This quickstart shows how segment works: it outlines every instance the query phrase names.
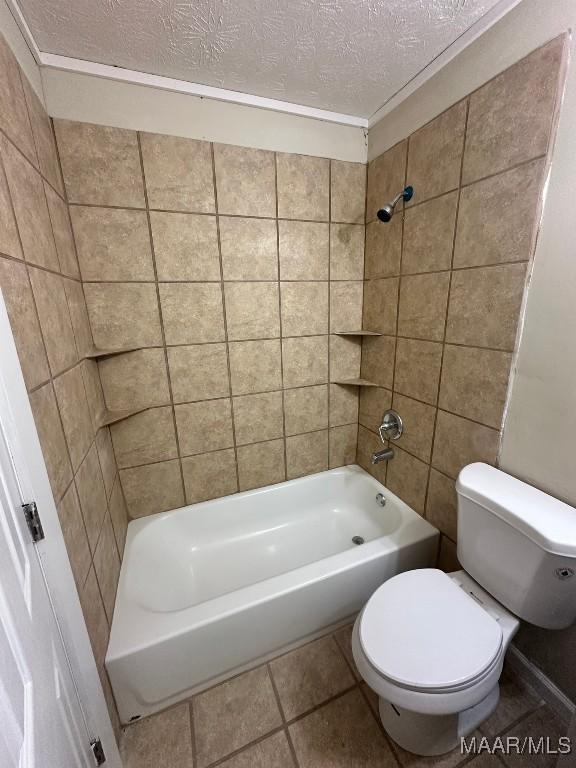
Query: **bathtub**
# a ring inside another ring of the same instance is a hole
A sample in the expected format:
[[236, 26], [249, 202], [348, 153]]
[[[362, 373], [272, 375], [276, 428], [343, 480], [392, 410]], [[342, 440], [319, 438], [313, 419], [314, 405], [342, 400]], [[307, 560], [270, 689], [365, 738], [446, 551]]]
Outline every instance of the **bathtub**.
[[[135, 520], [129, 524], [106, 662], [122, 723], [153, 713], [352, 619], [380, 583], [401, 571], [435, 565], [439, 532], [365, 471], [356, 466], [349, 466]], [[385, 507], [376, 498], [378, 493], [385, 497]], [[365, 543], [355, 544], [352, 537], [361, 537]]]

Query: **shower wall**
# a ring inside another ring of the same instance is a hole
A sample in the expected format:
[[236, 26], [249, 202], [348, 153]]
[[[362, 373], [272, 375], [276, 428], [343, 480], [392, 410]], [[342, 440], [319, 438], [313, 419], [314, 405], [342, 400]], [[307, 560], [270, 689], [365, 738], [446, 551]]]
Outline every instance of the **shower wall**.
[[[363, 339], [361, 375], [379, 386], [362, 389], [359, 410], [358, 462], [442, 531], [441, 566], [455, 569], [456, 516], [455, 479], [462, 466], [474, 461], [497, 463], [504, 409], [526, 279], [533, 250], [558, 92], [564, 41], [559, 37], [517, 63], [371, 162], [368, 169], [366, 259], [364, 291], [364, 327], [384, 335]], [[394, 445], [396, 456], [388, 465], [371, 466], [370, 455], [380, 444], [376, 431], [383, 409], [394, 407], [404, 419], [405, 433]], [[407, 184], [415, 186], [414, 199], [387, 224], [375, 221], [376, 210]]]
[[130, 352], [101, 360], [99, 366], [106, 404], [109, 410], [143, 409], [111, 426], [112, 440], [130, 517], [137, 517], [289, 479], [354, 462], [356, 453], [358, 389], [329, 383], [359, 376], [361, 341], [336, 334], [361, 329], [364, 263], [365, 165], [314, 157], [279, 153], [67, 121], [56, 121], [55, 127], [92, 332], [97, 348], [131, 348]]
[[93, 345], [51, 122], [4, 40], [0, 35], [0, 286], [6, 303], [60, 521], [102, 683], [113, 721], [117, 724], [115, 708], [103, 663], [108, 640], [127, 522], [127, 517], [109, 430], [100, 426], [103, 399], [96, 363], [86, 357]]

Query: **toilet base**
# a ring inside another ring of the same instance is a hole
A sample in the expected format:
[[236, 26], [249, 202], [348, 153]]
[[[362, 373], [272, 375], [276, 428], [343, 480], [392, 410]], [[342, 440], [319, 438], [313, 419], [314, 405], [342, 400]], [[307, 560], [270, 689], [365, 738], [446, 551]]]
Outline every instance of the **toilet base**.
[[471, 733], [495, 711], [499, 700], [499, 685], [497, 684], [486, 697], [476, 705], [459, 713], [447, 715], [434, 715], [422, 714], [400, 708], [381, 698], [379, 700], [379, 710], [381, 721], [388, 735], [401, 747], [407, 751], [421, 756], [432, 756], [444, 754], [460, 746], [462, 739]]

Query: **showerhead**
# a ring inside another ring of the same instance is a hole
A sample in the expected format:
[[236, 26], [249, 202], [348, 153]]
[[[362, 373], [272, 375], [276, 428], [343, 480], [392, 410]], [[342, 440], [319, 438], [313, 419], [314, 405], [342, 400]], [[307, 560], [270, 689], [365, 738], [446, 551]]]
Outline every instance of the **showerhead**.
[[393, 216], [396, 204], [402, 199], [407, 202], [412, 198], [414, 190], [412, 186], [407, 186], [404, 190], [395, 197], [393, 201], [389, 203], [377, 212], [377, 216], [379, 220], [385, 223], [389, 222]]

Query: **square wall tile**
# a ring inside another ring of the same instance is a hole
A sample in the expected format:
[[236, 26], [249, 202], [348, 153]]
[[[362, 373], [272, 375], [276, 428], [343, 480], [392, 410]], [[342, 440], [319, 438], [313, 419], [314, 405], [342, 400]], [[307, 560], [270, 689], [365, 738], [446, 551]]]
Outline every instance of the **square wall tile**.
[[124, 550], [128, 521], [128, 516], [120, 479], [119, 475], [117, 475], [109, 501], [109, 509], [120, 558], [122, 559]]
[[495, 348], [512, 351], [515, 345], [516, 332], [523, 295], [526, 275], [526, 264], [521, 263], [502, 266], [469, 269], [453, 272], [446, 330], [446, 342]]
[[79, 364], [54, 380], [54, 388], [69, 451], [74, 471], [76, 471], [87, 451], [93, 439], [93, 427], [91, 419], [80, 366]]
[[394, 389], [402, 394], [427, 403], [435, 404], [437, 400], [442, 356], [442, 344], [428, 341], [406, 339], [400, 338], [397, 343], [395, 372]]
[[186, 503], [192, 504], [236, 493], [238, 489], [235, 453], [233, 449], [227, 449], [183, 458], [182, 465], [186, 495]]
[[394, 445], [394, 458], [388, 465], [386, 479], [387, 487], [418, 513], [423, 515], [427, 488], [429, 465]]
[[96, 447], [94, 442], [76, 473], [75, 480], [84, 522], [91, 551], [94, 553], [107, 510], [107, 502], [105, 489]]
[[8, 255], [18, 259], [23, 259], [23, 254], [21, 246], [7, 181], [2, 164], [0, 162], [0, 253]]
[[103, 666], [109, 638], [109, 628], [93, 566], [91, 567], [82, 589], [79, 590], [79, 597], [95, 659], [98, 667]]
[[362, 326], [363, 281], [342, 281], [336, 282], [332, 281], [330, 285], [330, 332], [334, 333], [360, 330]]
[[277, 153], [278, 217], [288, 219], [310, 220], [319, 221], [329, 221], [329, 173], [330, 161], [323, 158], [307, 156], [295, 154]]
[[33, 160], [36, 160], [36, 155], [33, 136], [29, 119], [19, 66], [14, 54], [4, 38], [0, 36], [0, 127], [23, 152]]
[[460, 203], [454, 257], [454, 267], [481, 266], [530, 259], [536, 232], [544, 161], [538, 160], [463, 188]]
[[78, 591], [82, 590], [91, 562], [91, 555], [75, 485], [71, 483], [61, 501], [57, 506], [58, 516], [65, 542], [68, 555]]
[[217, 342], [225, 340], [224, 318], [221, 284], [217, 283], [159, 283], [159, 289], [162, 317], [166, 344], [171, 345]]
[[365, 259], [365, 278], [371, 278], [397, 276], [400, 272], [402, 237], [402, 217], [396, 216], [388, 223], [383, 223], [378, 220], [368, 224], [366, 228]]
[[77, 352], [79, 357], [83, 357], [93, 349], [94, 345], [92, 333], [85, 298], [83, 284], [79, 281], [67, 278], [62, 279], [65, 294], [67, 299], [71, 322], [76, 345]]
[[83, 359], [80, 364], [86, 392], [88, 404], [95, 433], [98, 429], [100, 418], [100, 414], [106, 409], [103, 391], [100, 378], [98, 363], [90, 359]]
[[380, 482], [385, 485], [386, 480], [387, 462], [383, 462], [376, 465], [372, 464], [371, 457], [373, 453], [382, 449], [382, 443], [380, 439], [377, 435], [360, 425], [358, 431], [357, 463]]
[[[440, 542], [437, 567], [447, 573], [450, 573], [461, 569], [462, 567], [458, 560], [457, 553], [457, 544], [445, 535], [441, 535]], [[472, 761], [477, 763], [483, 758], [479, 757]], [[493, 761], [489, 768], [495, 768]], [[477, 765], [472, 768], [478, 768]]]
[[511, 353], [482, 349], [445, 345], [439, 401], [439, 407], [443, 409], [499, 429], [501, 428], [507, 392], [512, 357]]
[[271, 682], [266, 667], [261, 667], [240, 675], [197, 695], [193, 700], [192, 706], [196, 741], [196, 757], [198, 768], [204, 768], [209, 764], [260, 738], [281, 725], [282, 721]]
[[219, 213], [245, 216], [276, 217], [275, 169], [274, 153], [267, 151], [214, 143], [214, 155], [218, 208]]
[[259, 394], [247, 395], [233, 398], [233, 409], [236, 444], [239, 445], [258, 442], [282, 437], [284, 432], [284, 418], [282, 392], [278, 391]]
[[181, 507], [185, 504], [179, 459], [120, 470], [120, 476], [130, 518], [137, 518], [156, 513]]
[[170, 399], [164, 349], [144, 349], [100, 360], [98, 366], [105, 400], [107, 408], [111, 410], [117, 410], [164, 405], [168, 403]]
[[76, 363], [78, 356], [64, 286], [63, 277], [34, 268], [29, 268], [29, 275], [35, 300], [52, 375], [56, 375]]
[[478, 461], [494, 465], [497, 455], [499, 440], [499, 432], [493, 429], [443, 411], [439, 410], [437, 420], [432, 459], [432, 466], [450, 477], [456, 478], [460, 470], [466, 465]]
[[229, 347], [231, 382], [233, 396], [281, 389], [282, 383], [280, 340], [270, 340], [235, 342], [230, 342]]
[[367, 179], [367, 198], [366, 221], [370, 222], [376, 219], [377, 211], [396, 196], [405, 184], [406, 160], [408, 142], [403, 140], [373, 160], [368, 164]]
[[103, 479], [107, 497], [109, 499], [117, 474], [117, 467], [109, 427], [104, 427], [99, 430], [96, 436], [96, 445], [102, 472]]
[[329, 359], [329, 375], [330, 381], [344, 380], [352, 378], [357, 378], [360, 374], [362, 343], [359, 338], [331, 335], [329, 339], [330, 358]]
[[[384, 412], [392, 407], [392, 394], [390, 390], [380, 387], [364, 387], [360, 388], [359, 409], [359, 423], [366, 428], [376, 433], [382, 421]], [[404, 420], [403, 413], [401, 415]]]
[[328, 332], [328, 282], [281, 282], [281, 304], [282, 336], [320, 335]]
[[443, 272], [401, 277], [398, 316], [398, 335], [442, 342], [444, 336], [450, 279], [450, 272]]
[[140, 211], [78, 206], [71, 206], [70, 211], [76, 242], [83, 281], [101, 281], [129, 280], [154, 281], [154, 272], [147, 216], [144, 211]]
[[286, 390], [284, 394], [285, 428], [288, 436], [316, 430], [325, 429], [328, 425], [328, 385], [320, 385]]
[[213, 216], [173, 213], [150, 212], [150, 216], [157, 272], [159, 281], [195, 280], [220, 281], [220, 264], [216, 220]]
[[447, 270], [451, 268], [455, 226], [458, 201], [458, 191], [453, 191], [421, 204], [409, 207], [406, 211], [404, 221], [402, 256], [402, 274], [408, 274]]
[[150, 283], [85, 283], [84, 288], [87, 307], [95, 345], [103, 349], [116, 349], [131, 346], [157, 346], [162, 344], [162, 338], [156, 286]]
[[175, 414], [181, 456], [204, 453], [215, 450], [233, 447], [234, 443], [232, 423], [231, 404], [229, 397], [215, 400], [177, 405], [175, 407]]
[[307, 337], [286, 338], [282, 340], [282, 354], [284, 387], [287, 388], [326, 383], [328, 379], [328, 336], [311, 336]]
[[239, 479], [239, 491], [245, 491], [281, 482], [286, 479], [284, 445], [284, 440], [279, 439], [266, 442], [261, 442], [237, 447], [237, 455]]
[[111, 425], [110, 429], [117, 462], [119, 468], [124, 468], [168, 460], [178, 456], [173, 414], [171, 405], [149, 409]]
[[423, 461], [429, 463], [431, 454], [436, 415], [435, 407], [420, 402], [394, 392], [392, 407], [401, 415], [403, 423], [403, 434], [394, 444], [399, 446]]
[[394, 371], [394, 361], [396, 341], [394, 337], [388, 336], [382, 336], [378, 337], [364, 337], [362, 344], [362, 352], [361, 377], [373, 383], [391, 390]]
[[111, 625], [114, 611], [116, 592], [120, 570], [120, 562], [112, 525], [107, 513], [94, 554], [94, 568], [105, 608], [109, 624]]
[[345, 224], [330, 224], [330, 280], [362, 280], [364, 275], [364, 253], [365, 227], [361, 225]]
[[329, 468], [334, 468], [354, 464], [356, 460], [357, 440], [357, 435], [358, 429], [356, 423], [332, 428], [329, 431]]
[[204, 213], [215, 213], [215, 208], [212, 160], [210, 142], [186, 138], [141, 132], [140, 137], [148, 202], [149, 208]]
[[278, 221], [279, 241], [280, 275], [281, 280], [327, 280], [329, 275], [329, 229], [327, 224], [296, 221]]
[[454, 105], [410, 136], [408, 158], [407, 183], [414, 187], [414, 195], [413, 202], [420, 202], [457, 188], [459, 184], [466, 123], [467, 101], [463, 100]]
[[[44, 176], [59, 193], [63, 194], [64, 190], [51, 120], [36, 93], [24, 74], [21, 79], [27, 106], [39, 163], [39, 168]], [[20, 139], [16, 137], [16, 143]], [[35, 158], [31, 157], [33, 163]]]
[[349, 386], [329, 384], [329, 425], [332, 427], [347, 424], [356, 423], [358, 420], [358, 388]]
[[278, 284], [269, 282], [233, 282], [224, 284], [228, 340], [235, 341], [253, 339], [274, 338], [280, 336], [279, 299]]
[[331, 220], [335, 222], [345, 222], [359, 224], [364, 224], [367, 165], [343, 161], [331, 160]]
[[385, 278], [364, 281], [363, 314], [362, 329], [390, 335], [396, 335], [398, 304], [399, 278]]
[[67, 204], [48, 184], [44, 183], [46, 197], [61, 274], [78, 279], [80, 274]]
[[527, 56], [474, 92], [470, 98], [470, 108], [463, 174], [463, 179], [466, 183], [546, 153], [559, 85], [559, 75], [564, 46], [564, 37], [560, 36]]
[[224, 343], [187, 346], [168, 347], [168, 360], [174, 403], [190, 402], [215, 398], [229, 397], [230, 391], [226, 347]]
[[46, 381], [50, 377], [48, 363], [27, 271], [25, 265], [12, 260], [0, 258], [0, 285], [14, 336], [19, 358], [27, 388], [31, 389]]
[[316, 432], [311, 432], [286, 438], [287, 479], [292, 479], [306, 475], [324, 471], [328, 468], [328, 429]]
[[444, 475], [432, 468], [430, 472], [429, 485], [426, 504], [426, 519], [455, 542], [457, 537], [457, 499], [454, 480]]
[[5, 138], [0, 138], [0, 148], [24, 254], [27, 261], [59, 272], [59, 265], [42, 178], [36, 170]]
[[220, 216], [219, 221], [223, 276], [225, 281], [240, 280], [278, 280], [278, 260], [277, 227], [276, 221], [264, 219]]
[[137, 136], [135, 131], [65, 120], [55, 120], [55, 128], [57, 141], [68, 198], [71, 203], [86, 203], [96, 205], [143, 208], [145, 204], [141, 167]]

